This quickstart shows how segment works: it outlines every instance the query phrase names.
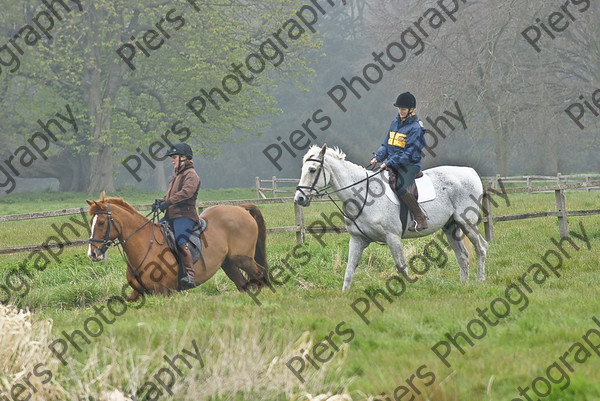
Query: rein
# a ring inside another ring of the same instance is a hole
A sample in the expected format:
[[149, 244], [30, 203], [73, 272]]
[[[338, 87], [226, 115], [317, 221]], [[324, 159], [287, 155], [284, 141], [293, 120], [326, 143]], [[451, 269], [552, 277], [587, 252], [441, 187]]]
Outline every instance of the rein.
[[[150, 294], [150, 292], [142, 283], [137, 271], [142, 265], [150, 252], [155, 241], [158, 242], [155, 236], [154, 227], [152, 227], [152, 238], [150, 241], [150, 245], [139, 265], [134, 269], [130, 264], [122, 248], [123, 244], [134, 235], [147, 225], [154, 222], [157, 212], [152, 211], [144, 217], [147, 217], [154, 213], [153, 219], [147, 221], [125, 238], [117, 241], [109, 240], [111, 225], [114, 225], [117, 232], [117, 239], [122, 235], [117, 225], [112, 216], [110, 207], [110, 203], [106, 202], [107, 207], [107, 211], [94, 212], [94, 216], [101, 214], [106, 214], [108, 217], [108, 226], [103, 239], [91, 238], [88, 240], [89, 244], [99, 250], [100, 254], [104, 254], [109, 248], [114, 246], [118, 247], [120, 253], [127, 265], [128, 269], [142, 289], [144, 294]], [[101, 248], [95, 245], [94, 242], [102, 242]]]

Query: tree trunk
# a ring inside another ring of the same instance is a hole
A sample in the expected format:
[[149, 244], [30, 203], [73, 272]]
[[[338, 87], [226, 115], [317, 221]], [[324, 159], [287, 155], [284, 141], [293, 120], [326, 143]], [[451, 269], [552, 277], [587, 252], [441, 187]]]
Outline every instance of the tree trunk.
[[497, 174], [499, 174], [504, 177], [509, 175], [509, 147], [508, 128], [506, 123], [499, 122], [500, 126], [497, 128], [497, 132], [495, 144], [495, 158]]
[[509, 151], [508, 140], [508, 126], [506, 121], [502, 121], [503, 116], [499, 112], [496, 106], [498, 100], [496, 100], [487, 96], [483, 98], [484, 106], [487, 110], [493, 125], [495, 142], [494, 148], [495, 152], [495, 170], [496, 174], [500, 174], [502, 176], [508, 176]]
[[167, 183], [164, 166], [160, 164], [159, 163], [155, 169], [154, 168], [156, 178], [156, 182], [158, 189], [162, 191], [166, 191], [167, 189]]
[[91, 117], [92, 117], [92, 125], [90, 151], [90, 178], [88, 187], [86, 192], [89, 194], [98, 193], [102, 191], [109, 193], [115, 192], [114, 183], [113, 171], [111, 138], [110, 133], [110, 111], [109, 107], [103, 107], [104, 103], [99, 92], [99, 86], [92, 86], [88, 103]]
[[[115, 192], [114, 181], [113, 152], [111, 131], [111, 124], [113, 101], [122, 82], [125, 67], [119, 64], [116, 58], [106, 66], [102, 66], [102, 45], [94, 38], [90, 38], [89, 42], [93, 44], [91, 48], [86, 71], [86, 76], [89, 83], [85, 97], [89, 113], [91, 126], [90, 145], [90, 180], [87, 190], [88, 194], [104, 191], [108, 193]], [[101, 31], [93, 17], [90, 21], [90, 35]], [[90, 9], [94, 9], [93, 2]]]
[[115, 192], [113, 172], [112, 151], [112, 146], [94, 145], [94, 153], [91, 157], [91, 164], [90, 181], [86, 192], [90, 195], [104, 191], [108, 194]]

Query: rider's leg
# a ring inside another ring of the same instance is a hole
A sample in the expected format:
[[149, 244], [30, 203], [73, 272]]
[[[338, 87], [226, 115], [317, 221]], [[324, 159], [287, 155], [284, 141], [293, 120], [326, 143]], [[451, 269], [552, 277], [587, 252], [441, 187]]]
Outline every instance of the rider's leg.
[[423, 230], [428, 228], [427, 219], [416, 199], [411, 193], [407, 192], [407, 189], [411, 186], [415, 179], [415, 177], [419, 170], [419, 167], [409, 165], [407, 166], [401, 166], [397, 171], [396, 191], [403, 202], [407, 205], [413, 216], [413, 222], [409, 225], [408, 230], [414, 232]]
[[184, 218], [177, 218], [173, 220], [173, 228], [178, 248], [186, 273], [186, 274], [179, 282], [182, 289], [195, 288], [195, 282], [194, 280], [195, 274], [192, 255], [189, 249], [189, 238], [195, 223], [192, 219]]
[[178, 246], [179, 251], [187, 274], [180, 280], [180, 287], [184, 290], [196, 287], [195, 286], [195, 274], [193, 266], [193, 260], [192, 256], [188, 243]]

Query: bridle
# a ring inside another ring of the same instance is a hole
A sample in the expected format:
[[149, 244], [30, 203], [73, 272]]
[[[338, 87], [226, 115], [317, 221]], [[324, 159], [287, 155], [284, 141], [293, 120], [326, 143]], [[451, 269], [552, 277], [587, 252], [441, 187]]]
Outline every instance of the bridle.
[[[353, 222], [354, 224], [361, 233], [364, 236], [372, 242], [378, 242], [371, 239], [360, 227], [357, 223], [356, 220], [362, 213], [367, 203], [369, 192], [369, 179], [374, 176], [380, 174], [381, 170], [371, 175], [369, 175], [367, 171], [367, 176], [364, 178], [347, 186], [334, 191], [327, 191], [327, 189], [331, 187], [331, 184], [327, 185], [327, 181], [324, 166], [324, 161], [325, 155], [323, 155], [322, 159], [310, 158], [304, 162], [313, 161], [319, 163], [319, 170], [311, 186], [304, 186], [298, 185], [295, 189], [301, 192], [304, 196], [310, 199], [313, 195], [322, 196], [326, 195], [334, 204], [343, 216]], [[365, 181], [366, 181], [366, 193], [361, 206], [355, 216], [348, 216], [330, 195], [347, 189], [357, 185]], [[315, 187], [320, 177], [321, 172], [323, 172], [324, 181], [326, 185], [320, 189], [316, 189]], [[311, 195], [307, 195], [304, 189], [308, 189]]]
[[[94, 217], [101, 214], [106, 214], [108, 225], [103, 239], [91, 237], [88, 242], [91, 246], [99, 250], [99, 254], [102, 255], [111, 247], [125, 244], [128, 239], [138, 232], [149, 223], [153, 222], [153, 220], [148, 220], [125, 238], [121, 240], [110, 240], [110, 234], [111, 226], [114, 226], [117, 232], [117, 239], [122, 235], [117, 225], [112, 216], [109, 202], [106, 202], [107, 210], [105, 211], [101, 210], [93, 213]], [[150, 292], [142, 283], [139, 275], [137, 271], [142, 265], [147, 257], [153, 245], [155, 238], [153, 229], [152, 231], [152, 238], [150, 242], [150, 245], [144, 257], [138, 266], [134, 269], [130, 264], [121, 248], [119, 249], [122, 256], [126, 262], [128, 269], [142, 289], [142, 292], [146, 294], [150, 294]], [[94, 242], [101, 242], [103, 246], [99, 247]]]
[[[88, 241], [91, 246], [99, 250], [100, 255], [104, 254], [110, 247], [118, 244], [113, 240], [109, 240], [111, 229], [111, 227], [113, 224], [117, 232], [117, 239], [120, 235], [120, 231], [113, 218], [111, 212], [110, 205], [107, 201], [107, 210], [105, 211], [102, 210], [94, 213], [94, 217], [101, 214], [106, 214], [107, 218], [108, 226], [105, 232], [104, 238], [100, 239], [91, 237]], [[103, 246], [99, 247], [94, 242], [101, 242]]]
[[[316, 189], [315, 187], [320, 177], [321, 173], [323, 173], [324, 182], [327, 184], [326, 173], [324, 167], [324, 162], [325, 154], [322, 159], [310, 158], [304, 162], [312, 161], [320, 163], [319, 164], [317, 175], [313, 181], [311, 186], [303, 186], [297, 185], [296, 190], [300, 191], [304, 196], [308, 198], [312, 198], [314, 192], [318, 196], [322, 196], [321, 192], [322, 192], [331, 186], [327, 185], [321, 189]], [[310, 191], [310, 195], [307, 195], [304, 189], [308, 189]]]

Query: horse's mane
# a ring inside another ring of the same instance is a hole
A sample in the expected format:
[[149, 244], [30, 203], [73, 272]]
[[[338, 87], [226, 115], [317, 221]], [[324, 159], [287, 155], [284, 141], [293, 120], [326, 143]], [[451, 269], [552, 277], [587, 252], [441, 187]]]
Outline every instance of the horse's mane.
[[[353, 165], [364, 169], [364, 167], [358, 165], [350, 161], [346, 160], [346, 155], [339, 147], [335, 146], [336, 147], [326, 147], [326, 155], [330, 157], [340, 160], [345, 161]], [[322, 148], [316, 145], [312, 145], [309, 149], [303, 159], [304, 164], [308, 159], [313, 158], [318, 158], [320, 152]]]
[[121, 206], [126, 210], [132, 213], [136, 214], [138, 213], [134, 207], [119, 197], [106, 197], [104, 193], [101, 194], [101, 199], [97, 201], [92, 205], [91, 205], [88, 214], [92, 215], [97, 212], [106, 209], [106, 207], [103, 207], [101, 204], [109, 203], [113, 205], [117, 205]]
[[[345, 160], [346, 155], [341, 149], [337, 147], [332, 148], [327, 146], [326, 153], [327, 155], [335, 158], [341, 160]], [[313, 144], [304, 157], [303, 162], [310, 158], [316, 158], [319, 154], [322, 148], [318, 146]]]

